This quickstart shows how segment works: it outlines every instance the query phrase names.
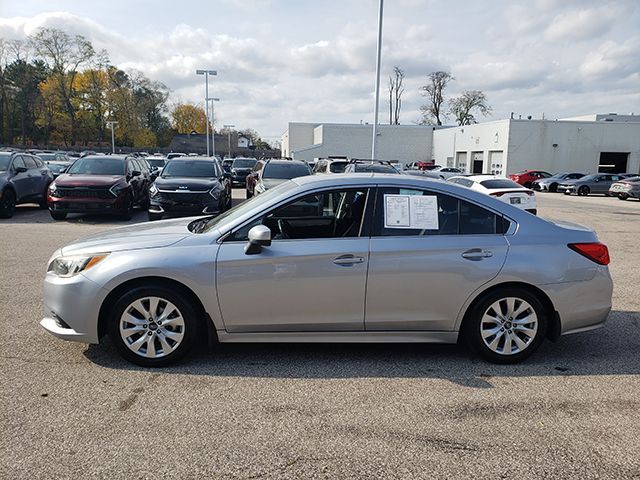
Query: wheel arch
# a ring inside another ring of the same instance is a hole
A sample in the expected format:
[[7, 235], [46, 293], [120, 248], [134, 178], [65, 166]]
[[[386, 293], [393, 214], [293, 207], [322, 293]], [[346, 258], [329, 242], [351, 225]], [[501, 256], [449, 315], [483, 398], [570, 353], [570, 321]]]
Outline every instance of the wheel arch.
[[169, 278], [154, 276], [146, 276], [125, 281], [112, 289], [102, 302], [99, 312], [98, 319], [98, 338], [101, 339], [107, 334], [108, 328], [108, 315], [119, 297], [129, 290], [140, 287], [146, 287], [157, 286], [166, 287], [174, 291], [178, 291], [183, 295], [195, 306], [200, 322], [200, 326], [206, 328], [207, 336], [209, 343], [214, 343], [217, 337], [213, 323], [201, 301], [194, 291], [183, 283], [173, 279]]
[[510, 282], [505, 282], [493, 285], [479, 292], [468, 305], [466, 309], [459, 327], [460, 337], [464, 337], [464, 331], [473, 310], [482, 299], [486, 295], [504, 288], [520, 288], [536, 296], [542, 302], [547, 314], [547, 330], [545, 334], [548, 339], [555, 341], [558, 339], [561, 333], [561, 320], [549, 296], [541, 289], [533, 285], [524, 282], [512, 281]]

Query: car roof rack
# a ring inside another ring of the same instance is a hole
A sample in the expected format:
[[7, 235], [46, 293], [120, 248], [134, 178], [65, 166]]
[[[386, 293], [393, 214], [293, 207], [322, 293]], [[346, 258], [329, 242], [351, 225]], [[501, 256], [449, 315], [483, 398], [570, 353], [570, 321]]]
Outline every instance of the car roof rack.
[[348, 163], [354, 163], [352, 164], [361, 163], [372, 163], [370, 164], [376, 163], [384, 165], [390, 165], [392, 166], [394, 162], [388, 160], [366, 159], [350, 158]]

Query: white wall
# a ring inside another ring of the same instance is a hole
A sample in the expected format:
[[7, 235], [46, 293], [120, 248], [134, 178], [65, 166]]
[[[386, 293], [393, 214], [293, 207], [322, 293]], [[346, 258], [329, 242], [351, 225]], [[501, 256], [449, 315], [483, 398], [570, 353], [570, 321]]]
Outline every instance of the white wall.
[[535, 168], [553, 172], [573, 170], [587, 172], [597, 172], [601, 152], [629, 152], [627, 172], [640, 172], [640, 123], [612, 122], [559, 121], [537, 120], [511, 120], [508, 151], [508, 173], [530, 168]]
[[299, 149], [314, 144], [314, 129], [319, 124], [307, 123], [289, 123], [289, 128], [283, 135], [281, 139], [281, 149], [283, 157], [290, 157], [292, 152]]
[[[308, 131], [298, 127], [302, 124], [291, 123], [289, 130], [289, 150], [295, 159], [310, 161], [316, 158], [331, 156], [345, 156], [355, 158], [370, 158], [371, 153], [372, 125], [346, 124], [303, 124], [311, 126], [311, 141], [301, 147], [293, 147], [304, 143], [303, 138], [309, 139]], [[415, 161], [427, 161], [431, 159], [432, 147], [432, 127], [412, 125], [379, 125], [376, 148], [376, 158], [383, 160], [398, 160], [403, 163]]]

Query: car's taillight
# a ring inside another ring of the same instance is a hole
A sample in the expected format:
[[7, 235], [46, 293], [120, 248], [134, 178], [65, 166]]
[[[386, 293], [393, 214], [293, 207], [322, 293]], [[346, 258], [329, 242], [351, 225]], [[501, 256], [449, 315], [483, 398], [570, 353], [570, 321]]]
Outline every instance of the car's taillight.
[[568, 247], [592, 261], [601, 265], [608, 265], [610, 262], [609, 252], [607, 246], [599, 242], [594, 242], [592, 243], [580, 243], [568, 244]]
[[535, 194], [535, 192], [531, 190], [529, 190], [525, 192], [526, 194], [530, 196], [534, 196]]
[[501, 196], [505, 194], [507, 192], [493, 192], [489, 194], [491, 195], [490, 196], [500, 197]]

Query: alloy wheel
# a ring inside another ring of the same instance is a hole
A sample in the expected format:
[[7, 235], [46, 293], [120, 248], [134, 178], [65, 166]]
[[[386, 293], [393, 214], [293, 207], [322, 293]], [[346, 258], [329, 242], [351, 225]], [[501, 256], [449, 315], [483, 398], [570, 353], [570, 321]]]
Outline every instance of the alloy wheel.
[[163, 298], [155, 296], [151, 296], [137, 299], [126, 308], [121, 316], [119, 324], [120, 335], [125, 345], [135, 354], [144, 358], [159, 358], [167, 356], [178, 348], [183, 340], [185, 332], [185, 321], [179, 309], [171, 302]]
[[539, 322], [534, 308], [527, 302], [520, 298], [514, 297], [507, 297], [496, 301], [489, 306], [483, 315], [480, 324], [480, 331], [483, 342], [490, 350], [498, 354], [507, 356], [516, 354], [521, 352], [531, 345], [537, 335]]

